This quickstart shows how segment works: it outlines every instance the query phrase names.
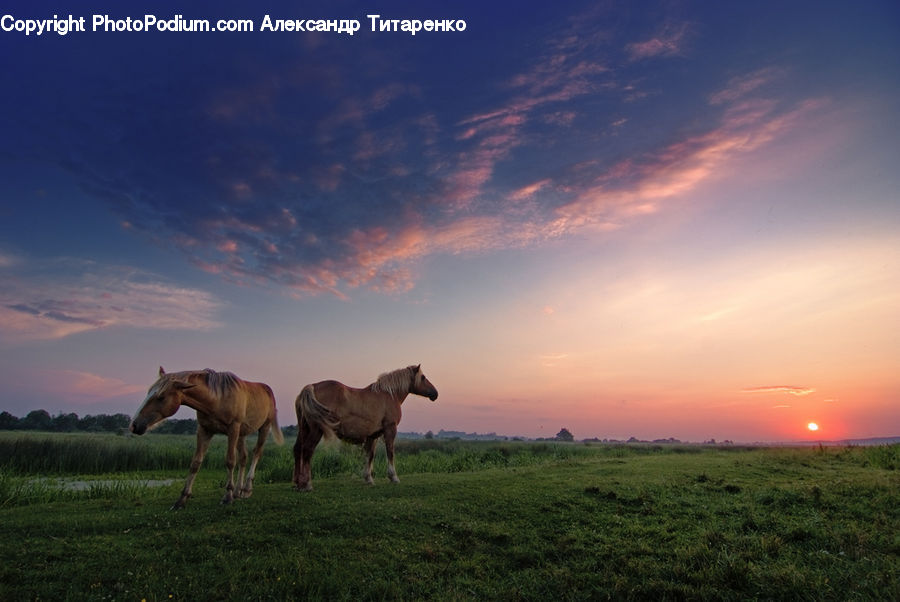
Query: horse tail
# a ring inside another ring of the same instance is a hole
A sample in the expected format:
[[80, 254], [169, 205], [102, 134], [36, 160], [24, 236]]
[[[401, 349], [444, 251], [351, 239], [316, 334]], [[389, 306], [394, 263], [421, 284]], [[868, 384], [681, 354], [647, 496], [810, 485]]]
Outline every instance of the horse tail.
[[315, 395], [314, 385], [306, 385], [296, 399], [295, 406], [298, 424], [299, 429], [304, 419], [311, 425], [316, 426], [322, 430], [326, 438], [333, 438], [335, 435], [335, 429], [339, 426], [339, 421], [330, 410], [319, 402]]
[[272, 392], [272, 387], [264, 383], [260, 383], [262, 387], [272, 404], [272, 411], [270, 415], [271, 419], [269, 422], [269, 426], [272, 431], [272, 436], [277, 444], [280, 445], [284, 442], [284, 433], [281, 432], [281, 427], [278, 426], [278, 404], [275, 403], [275, 393]]
[[284, 443], [284, 436], [282, 431], [278, 424], [277, 417], [277, 406], [273, 391], [267, 384], [265, 387], [272, 404], [272, 418], [271, 423], [272, 433], [276, 444], [281, 445]]

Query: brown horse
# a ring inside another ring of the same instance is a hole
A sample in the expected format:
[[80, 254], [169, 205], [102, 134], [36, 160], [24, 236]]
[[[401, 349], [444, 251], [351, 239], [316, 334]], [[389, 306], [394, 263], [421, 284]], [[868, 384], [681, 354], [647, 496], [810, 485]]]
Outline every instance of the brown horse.
[[374, 484], [372, 472], [376, 441], [383, 436], [388, 463], [388, 477], [393, 482], [399, 482], [394, 465], [394, 442], [401, 417], [401, 404], [410, 393], [436, 400], [439, 393], [422, 372], [420, 366], [411, 366], [378, 376], [376, 382], [363, 389], [352, 388], [336, 381], [330, 380], [308, 385], [302, 389], [295, 402], [298, 425], [298, 434], [294, 449], [295, 463], [293, 477], [294, 488], [303, 491], [312, 490], [310, 468], [313, 452], [323, 435], [362, 445], [367, 455], [367, 462], [364, 477], [367, 483]]
[[[213, 434], [224, 433], [228, 438], [226, 461], [228, 476], [223, 504], [231, 503], [234, 498], [234, 471], [236, 456], [240, 462], [237, 498], [251, 496], [255, 470], [270, 428], [274, 429], [273, 433], [276, 443], [283, 444], [283, 435], [277, 423], [275, 398], [270, 387], [263, 383], [245, 381], [228, 372], [216, 372], [208, 369], [201, 371], [187, 371], [168, 374], [160, 366], [158, 380], [151, 386], [145, 399], [130, 425], [130, 431], [138, 436], [175, 413], [182, 404], [197, 411], [197, 447], [191, 462], [189, 474], [180, 497], [171, 508], [180, 510], [191, 495], [193, 482], [201, 465]], [[245, 437], [253, 431], [257, 431], [257, 441], [249, 471], [244, 479], [247, 456]]]

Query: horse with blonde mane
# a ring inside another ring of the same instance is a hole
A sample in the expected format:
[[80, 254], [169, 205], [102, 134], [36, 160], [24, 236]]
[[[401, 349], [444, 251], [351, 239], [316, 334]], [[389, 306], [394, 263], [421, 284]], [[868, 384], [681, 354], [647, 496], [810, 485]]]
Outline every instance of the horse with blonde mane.
[[299, 426], [294, 451], [295, 462], [292, 482], [296, 490], [311, 491], [311, 461], [314, 450], [323, 436], [330, 438], [336, 436], [342, 440], [362, 445], [368, 456], [364, 476], [366, 483], [374, 484], [372, 473], [376, 442], [383, 436], [388, 465], [388, 478], [395, 483], [399, 482], [394, 465], [394, 442], [401, 417], [401, 405], [410, 393], [436, 400], [439, 393], [417, 365], [382, 374], [375, 382], [362, 389], [352, 388], [332, 379], [305, 386], [294, 402]]
[[[251, 496], [256, 467], [271, 428], [277, 445], [283, 443], [283, 435], [278, 425], [276, 402], [271, 388], [266, 384], [242, 380], [230, 372], [218, 372], [209, 370], [166, 373], [160, 366], [158, 380], [151, 386], [145, 399], [130, 425], [131, 432], [140, 435], [175, 413], [182, 404], [197, 411], [197, 446], [190, 465], [189, 473], [182, 493], [171, 509], [181, 509], [192, 494], [192, 486], [214, 434], [223, 432], [228, 438], [226, 456], [227, 482], [222, 504], [231, 503], [236, 497], [245, 498]], [[249, 470], [244, 479], [247, 456], [245, 436], [257, 431], [257, 440]], [[236, 459], [239, 465], [238, 484], [240, 488], [235, 495], [234, 470]]]

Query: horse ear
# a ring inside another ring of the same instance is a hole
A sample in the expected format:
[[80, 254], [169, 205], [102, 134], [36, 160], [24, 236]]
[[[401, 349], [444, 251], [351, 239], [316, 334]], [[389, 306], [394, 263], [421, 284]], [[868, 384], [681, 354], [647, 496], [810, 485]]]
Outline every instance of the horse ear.
[[159, 376], [161, 377], [165, 375], [165, 372], [162, 366], [160, 366], [159, 369]]

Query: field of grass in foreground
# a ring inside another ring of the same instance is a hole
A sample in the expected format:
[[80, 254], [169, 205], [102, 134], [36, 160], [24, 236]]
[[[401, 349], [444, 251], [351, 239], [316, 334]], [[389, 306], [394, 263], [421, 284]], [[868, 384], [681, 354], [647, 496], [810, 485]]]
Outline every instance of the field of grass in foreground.
[[[864, 448], [740, 450], [656, 447], [561, 446], [567, 451], [544, 453], [554, 447], [494, 446], [456, 442], [450, 448], [407, 449], [409, 468], [415, 455], [469, 457], [453, 472], [403, 470], [398, 463], [402, 484], [388, 485], [381, 470], [377, 487], [363, 486], [358, 467], [322, 478], [314, 474], [315, 492], [293, 493], [287, 480], [259, 481], [252, 498], [220, 507], [221, 470], [204, 466], [187, 509], [176, 513], [168, 510], [181, 488], [181, 478], [170, 487], [114, 492], [104, 497], [10, 504], [0, 508], [0, 599], [114, 599], [118, 600], [219, 599], [752, 599], [865, 600], [900, 599], [900, 476], [894, 466], [897, 446], [873, 452]], [[272, 449], [272, 476], [279, 476], [278, 459], [287, 447]], [[145, 476], [183, 476], [183, 470], [142, 471]], [[518, 453], [532, 456], [528, 463], [514, 460]], [[336, 455], [355, 453], [337, 447]]]

